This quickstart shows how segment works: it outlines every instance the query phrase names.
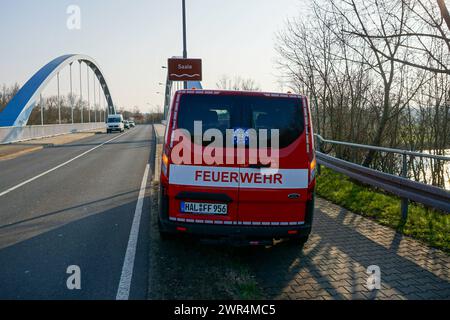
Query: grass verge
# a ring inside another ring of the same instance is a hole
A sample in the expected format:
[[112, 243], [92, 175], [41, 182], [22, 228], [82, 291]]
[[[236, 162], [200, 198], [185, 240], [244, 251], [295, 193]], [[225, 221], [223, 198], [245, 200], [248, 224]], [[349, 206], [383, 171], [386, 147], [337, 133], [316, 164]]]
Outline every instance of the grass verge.
[[427, 208], [419, 204], [410, 203], [409, 207], [408, 218], [405, 224], [402, 225], [400, 209], [401, 198], [383, 192], [374, 188], [355, 182], [346, 176], [329, 169], [322, 166], [322, 170], [317, 182], [317, 194], [353, 212], [370, 218], [383, 225], [391, 227], [403, 234], [420, 240], [433, 247], [441, 249], [450, 254], [450, 215]]

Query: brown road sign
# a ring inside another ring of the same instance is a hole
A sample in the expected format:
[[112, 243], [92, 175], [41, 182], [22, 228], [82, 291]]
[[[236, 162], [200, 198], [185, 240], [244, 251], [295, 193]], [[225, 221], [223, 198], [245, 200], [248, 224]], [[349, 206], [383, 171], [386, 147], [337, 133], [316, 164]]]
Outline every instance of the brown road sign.
[[168, 60], [168, 64], [169, 80], [174, 81], [202, 81], [202, 59], [188, 59], [176, 58], [172, 58]]

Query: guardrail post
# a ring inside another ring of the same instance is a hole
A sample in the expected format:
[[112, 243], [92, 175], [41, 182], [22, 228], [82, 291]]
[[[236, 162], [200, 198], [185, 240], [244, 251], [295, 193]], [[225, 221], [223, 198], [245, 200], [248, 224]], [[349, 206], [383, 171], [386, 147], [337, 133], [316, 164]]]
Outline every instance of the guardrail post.
[[[408, 206], [409, 200], [406, 198], [402, 198], [401, 203], [401, 208], [402, 220], [405, 224], [406, 223], [408, 215]], [[407, 178], [407, 171], [408, 167], [407, 162], [407, 155], [405, 154], [403, 154], [402, 167], [402, 177]]]
[[[318, 137], [317, 136], [318, 148], [319, 152], [322, 152], [322, 142], [320, 138]], [[317, 162], [316, 161], [317, 170], [317, 174], [320, 175], [321, 173], [321, 165]]]

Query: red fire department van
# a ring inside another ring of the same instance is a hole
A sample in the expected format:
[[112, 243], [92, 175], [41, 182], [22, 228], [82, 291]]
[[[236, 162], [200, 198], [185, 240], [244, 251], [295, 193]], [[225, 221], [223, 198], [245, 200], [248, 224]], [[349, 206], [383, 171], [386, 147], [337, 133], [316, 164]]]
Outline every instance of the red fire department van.
[[[252, 244], [265, 244], [276, 239], [291, 238], [301, 243], [306, 242], [311, 231], [314, 208], [315, 172], [316, 164], [310, 111], [306, 97], [294, 94], [205, 90], [180, 90], [175, 95], [168, 116], [161, 163], [159, 229], [162, 237], [180, 233], [187, 233], [203, 237], [232, 240]], [[255, 160], [249, 156], [263, 151], [271, 155], [272, 145], [278, 145], [276, 159], [268, 165], [266, 156], [264, 164], [259, 157]], [[247, 134], [252, 128], [256, 133], [257, 143], [249, 143], [250, 137], [255, 138], [255, 134]], [[277, 143], [271, 141], [273, 130], [278, 130]], [[197, 127], [201, 120], [201, 132]]]

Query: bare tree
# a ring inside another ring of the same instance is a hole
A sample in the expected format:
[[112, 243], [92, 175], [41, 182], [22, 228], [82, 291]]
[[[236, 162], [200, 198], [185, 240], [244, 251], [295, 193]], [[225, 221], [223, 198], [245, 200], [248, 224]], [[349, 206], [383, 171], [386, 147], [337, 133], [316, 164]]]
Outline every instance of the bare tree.
[[[389, 55], [378, 48], [374, 49], [384, 58], [416, 68], [436, 73], [441, 73], [450, 74], [450, 70], [448, 66], [448, 59], [442, 60], [435, 56], [435, 49], [440, 47], [444, 48], [450, 55], [450, 39], [449, 35], [450, 27], [450, 16], [444, 0], [401, 0], [400, 2], [404, 8], [405, 12], [411, 18], [403, 24], [402, 32], [397, 33], [383, 32], [369, 32], [369, 33], [353, 31], [348, 31], [353, 34], [372, 41], [379, 40], [387, 41], [388, 40], [397, 39], [406, 46], [408, 46], [410, 53], [408, 57], [401, 57]], [[389, 21], [392, 21], [399, 17], [393, 15]]]
[[0, 113], [15, 95], [19, 90], [20, 88], [19, 84], [15, 83], [14, 85], [7, 87], [4, 83], [0, 92]]
[[237, 76], [232, 79], [228, 76], [226, 75], [222, 75], [222, 76], [216, 84], [217, 88], [220, 89], [226, 90], [245, 91], [258, 91], [262, 90], [260, 88], [253, 79], [249, 78], [243, 78], [239, 76]]
[[[450, 146], [449, 121], [448, 111], [449, 97], [448, 74], [427, 68], [418, 68], [402, 61], [422, 64], [433, 68], [447, 64], [449, 53], [446, 46], [439, 45], [443, 37], [428, 37], [427, 51], [433, 58], [427, 57], [415, 38], [405, 35], [411, 33], [412, 28], [429, 32], [430, 24], [416, 17], [420, 3], [427, 0], [396, 1], [378, 0], [311, 0], [311, 12], [310, 16], [288, 19], [285, 29], [278, 33], [276, 48], [279, 54], [279, 64], [282, 82], [296, 91], [310, 96], [313, 108], [315, 130], [326, 137], [360, 143], [396, 147], [405, 147], [416, 150], [430, 150], [441, 153]], [[339, 156], [390, 172], [399, 173], [399, 161], [398, 157], [334, 146], [333, 151]], [[440, 185], [439, 174], [433, 183]], [[422, 172], [420, 179], [425, 179]]]

